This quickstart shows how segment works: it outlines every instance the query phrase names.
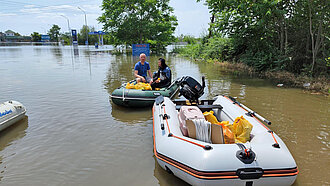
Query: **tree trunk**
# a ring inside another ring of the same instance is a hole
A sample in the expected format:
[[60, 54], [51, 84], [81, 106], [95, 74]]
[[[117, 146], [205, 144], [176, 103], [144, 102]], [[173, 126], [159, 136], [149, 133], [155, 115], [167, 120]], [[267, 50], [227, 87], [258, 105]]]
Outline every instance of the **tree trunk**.
[[214, 13], [212, 13], [211, 21], [209, 30], [209, 34], [208, 38], [211, 38], [212, 34], [212, 24], [214, 23], [214, 19], [215, 19]]
[[283, 55], [284, 43], [284, 19], [281, 19], [280, 22], [280, 51]]
[[316, 58], [315, 51], [314, 35], [314, 34], [312, 30], [312, 20], [311, 5], [312, 7], [311, 2], [312, 4], [311, 0], [309, 0], [309, 23], [311, 39], [312, 53], [312, 62], [311, 73], [313, 74], [314, 67], [315, 63], [315, 56]]
[[285, 52], [284, 50], [286, 56], [288, 52], [288, 36], [287, 29], [287, 25], [285, 22], [285, 29], [284, 27], [285, 31], [284, 29], [285, 33], [285, 44], [284, 48]]

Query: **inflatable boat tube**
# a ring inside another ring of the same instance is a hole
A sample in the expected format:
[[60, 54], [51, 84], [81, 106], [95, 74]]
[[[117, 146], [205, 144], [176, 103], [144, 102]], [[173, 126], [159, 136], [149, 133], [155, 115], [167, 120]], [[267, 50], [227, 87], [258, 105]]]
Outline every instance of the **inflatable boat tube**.
[[149, 90], [131, 89], [127, 89], [125, 88], [127, 83], [121, 84], [123, 85], [113, 91], [110, 97], [113, 103], [120, 106], [129, 107], [145, 107], [152, 106], [156, 98], [161, 95], [165, 97], [173, 98], [175, 96], [179, 89], [179, 85], [180, 81], [178, 78], [175, 82], [174, 80], [173, 83], [169, 86], [167, 88], [163, 88], [159, 90]]
[[185, 101], [172, 101], [168, 98], [164, 97], [157, 98], [152, 109], [153, 113], [153, 131], [154, 153], [160, 166], [164, 169], [192, 185], [224, 185], [228, 186], [235, 185], [249, 186], [262, 185], [269, 186], [282, 185], [292, 185], [297, 177], [298, 169], [294, 159], [285, 144], [279, 137], [252, 114], [245, 109], [238, 103], [225, 96], [218, 96], [213, 100], [201, 100], [198, 106], [202, 112], [212, 110], [219, 121], [228, 121], [232, 124], [236, 117], [244, 116], [253, 126], [251, 133], [251, 139], [247, 143], [219, 144], [215, 144], [204, 142], [184, 136], [181, 131], [178, 116], [178, 111]]
[[6, 101], [8, 102], [1, 103], [0, 106], [0, 131], [1, 131], [12, 125], [23, 118], [26, 112], [26, 110], [24, 106], [19, 102], [15, 101]]

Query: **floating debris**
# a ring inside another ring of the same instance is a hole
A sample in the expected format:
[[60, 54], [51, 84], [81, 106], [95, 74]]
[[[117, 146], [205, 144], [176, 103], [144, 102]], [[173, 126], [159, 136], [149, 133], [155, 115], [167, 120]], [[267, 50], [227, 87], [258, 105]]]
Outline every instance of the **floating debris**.
[[304, 82], [303, 87], [310, 87], [311, 84], [309, 83], [305, 83]]

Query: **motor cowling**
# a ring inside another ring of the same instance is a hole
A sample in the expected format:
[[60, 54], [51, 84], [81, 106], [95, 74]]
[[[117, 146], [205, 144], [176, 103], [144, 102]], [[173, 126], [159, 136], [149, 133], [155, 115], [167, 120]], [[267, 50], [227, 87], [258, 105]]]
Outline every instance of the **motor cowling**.
[[180, 89], [179, 96], [183, 95], [183, 96], [191, 102], [198, 102], [198, 98], [199, 98], [204, 94], [205, 82], [205, 78], [203, 75], [202, 80], [202, 85], [197, 81], [193, 78], [189, 76], [184, 76], [186, 77], [183, 77], [180, 83], [181, 88]]

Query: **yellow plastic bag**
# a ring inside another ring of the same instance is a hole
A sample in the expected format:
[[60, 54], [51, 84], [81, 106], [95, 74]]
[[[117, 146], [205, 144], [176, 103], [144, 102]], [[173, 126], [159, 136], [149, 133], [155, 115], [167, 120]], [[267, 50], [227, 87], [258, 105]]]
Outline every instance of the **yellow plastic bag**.
[[222, 126], [223, 132], [225, 143], [226, 144], [230, 144], [235, 143], [235, 138], [233, 133], [230, 128], [230, 126], [233, 126], [229, 124], [229, 121], [223, 121], [218, 123], [218, 124]]
[[135, 84], [135, 89], [143, 89], [144, 87], [143, 88], [143, 83], [139, 82], [140, 83]]
[[203, 113], [204, 116], [206, 120], [212, 124], [217, 124], [218, 122], [217, 118], [214, 116], [214, 112], [213, 111], [207, 112], [207, 111]]
[[212, 124], [217, 124], [222, 126], [223, 133], [225, 144], [230, 144], [235, 143], [235, 140], [234, 135], [230, 128], [228, 127], [233, 126], [229, 124], [229, 121], [226, 121], [218, 122], [217, 118], [214, 116], [214, 112], [213, 111], [207, 112], [207, 111], [203, 113], [203, 114], [206, 120]]
[[125, 88], [128, 89], [135, 89], [135, 86], [132, 82], [132, 84], [128, 82]]
[[253, 126], [251, 123], [242, 116], [241, 117], [237, 117], [234, 122], [232, 128], [232, 132], [234, 133], [235, 137], [235, 143], [244, 143], [250, 140], [250, 134], [252, 130]]
[[135, 86], [135, 89], [148, 90], [152, 90], [150, 84], [146, 83], [139, 82], [139, 84], [138, 82]]
[[145, 89], [143, 90], [152, 90], [152, 88], [150, 84], [146, 83], [145, 84]]

